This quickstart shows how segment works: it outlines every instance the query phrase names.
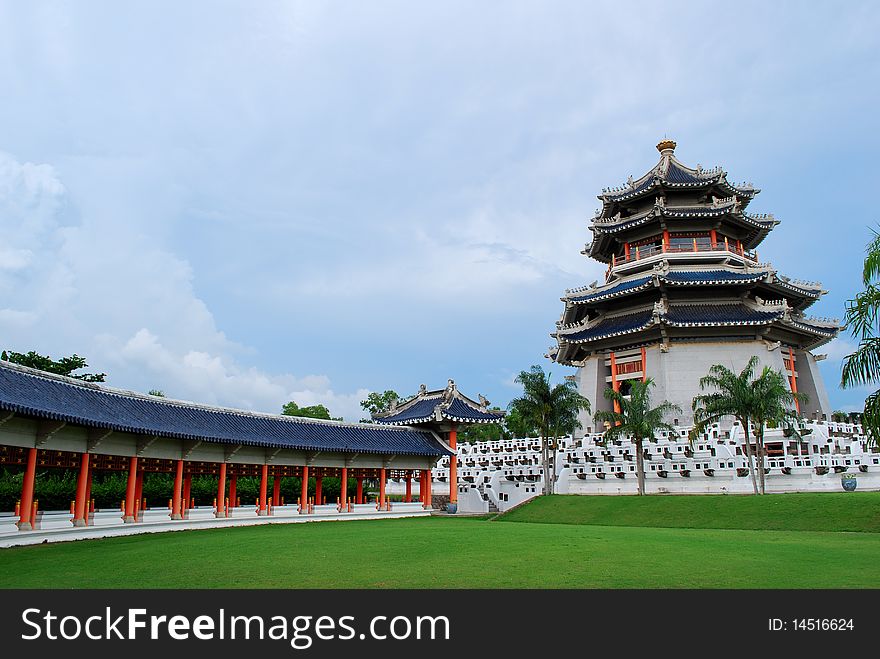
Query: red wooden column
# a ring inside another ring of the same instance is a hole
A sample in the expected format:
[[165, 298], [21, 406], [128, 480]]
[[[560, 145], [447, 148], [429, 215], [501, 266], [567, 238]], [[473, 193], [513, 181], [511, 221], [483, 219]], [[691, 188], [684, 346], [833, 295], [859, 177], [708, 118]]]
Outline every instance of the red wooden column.
[[625, 260], [628, 261], [630, 260], [630, 246], [629, 242], [624, 243], [625, 253]]
[[718, 245], [717, 237], [717, 233], [715, 229], [711, 229], [710, 234], [711, 246], [713, 250], [717, 249], [717, 243]]
[[[792, 394], [798, 394], [797, 383], [795, 372], [795, 360], [792, 348], [789, 346], [788, 350], [789, 354], [790, 372], [790, 383]], [[799, 401], [796, 397], [794, 401], [798, 414], [800, 414], [800, 406]]]
[[302, 470], [300, 506], [300, 512], [308, 511], [308, 466], [303, 466]]
[[74, 511], [74, 516], [72, 522], [75, 527], [83, 527], [87, 525], [86, 521], [88, 514], [88, 506], [87, 495], [89, 475], [89, 461], [90, 457], [88, 453], [81, 453], [80, 466], [77, 483]]
[[[612, 388], [615, 392], [619, 392], [619, 383], [617, 379], [617, 375], [616, 360], [615, 353], [612, 351], [610, 354], [610, 361], [612, 384]], [[619, 404], [616, 400], [613, 405], [615, 413], [620, 413], [621, 409]]]
[[181, 504], [182, 492], [183, 470], [184, 465], [182, 460], [178, 460], [176, 464], [175, 475], [173, 485], [171, 519], [174, 520], [178, 520], [182, 519], [182, 509]]
[[32, 511], [34, 495], [35, 474], [37, 454], [37, 448], [32, 448], [28, 450], [27, 464], [24, 475], [20, 500], [20, 518], [18, 524], [19, 531], [28, 531], [33, 530], [35, 520], [32, 517]]
[[142, 512], [142, 502], [143, 488], [144, 472], [141, 468], [137, 473], [136, 482], [135, 502], [134, 515], [135, 521], [139, 522], [142, 518], [141, 514]]
[[229, 497], [230, 502], [229, 504], [230, 508], [237, 508], [237, 474], [233, 474], [230, 476]]
[[412, 501], [412, 476], [411, 471], [408, 470], [406, 473], [405, 492], [404, 501], [408, 503]]
[[85, 517], [86, 525], [91, 524], [91, 514], [95, 512], [91, 496], [93, 475], [94, 469], [90, 463], [89, 473], [87, 481], [86, 496], [86, 506], [87, 508]]
[[273, 506], [281, 506], [281, 492], [282, 476], [277, 472], [273, 478]]
[[454, 424], [449, 433], [449, 448], [454, 452], [450, 457], [449, 482], [449, 503], [457, 504], [458, 485], [457, 472], [457, 428]]
[[347, 467], [343, 467], [342, 470], [340, 484], [340, 503], [344, 506], [346, 506], [348, 502], [347, 499], [347, 491], [348, 471]]
[[323, 477], [319, 475], [320, 476], [316, 476], [315, 503], [319, 505], [323, 504], [322, 493], [322, 483]]
[[662, 251], [665, 252], [669, 251], [670, 243], [670, 236], [668, 230], [664, 230], [662, 240]]
[[135, 522], [135, 498], [136, 494], [137, 464], [138, 461], [136, 455], [130, 458], [126, 491], [125, 507], [123, 519], [124, 523], [131, 523]]
[[191, 507], [192, 502], [191, 499], [191, 487], [192, 475], [191, 473], [187, 473], [184, 478], [183, 485], [183, 511], [188, 511]]
[[643, 375], [642, 376], [642, 382], [645, 382], [647, 377], [646, 374], [646, 348], [643, 346], [641, 349], [641, 353], [642, 371]]
[[261, 468], [260, 486], [259, 495], [258, 512], [256, 513], [260, 516], [265, 516], [268, 512], [267, 502], [268, 480], [268, 465], [264, 464]]
[[380, 471], [379, 496], [379, 510], [384, 509], [385, 505], [386, 476], [386, 469], [384, 466]]
[[363, 476], [359, 475], [356, 480], [357, 484], [356, 491], [356, 504], [363, 504]]
[[220, 464], [218, 483], [217, 498], [217, 503], [215, 513], [215, 517], [219, 518], [226, 517], [225, 503], [226, 485], [226, 480], [227, 466], [225, 462]]
[[432, 486], [432, 477], [431, 470], [427, 468], [425, 476], [426, 490], [426, 495], [425, 508], [432, 508], [432, 494], [431, 490]]

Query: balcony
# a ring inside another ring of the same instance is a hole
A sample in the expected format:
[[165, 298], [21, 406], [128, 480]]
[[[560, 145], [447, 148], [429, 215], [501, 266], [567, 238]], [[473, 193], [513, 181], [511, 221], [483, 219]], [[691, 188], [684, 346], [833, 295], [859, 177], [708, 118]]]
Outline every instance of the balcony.
[[679, 245], [661, 246], [653, 245], [641, 247], [633, 247], [629, 250], [629, 254], [619, 255], [612, 255], [612, 261], [605, 275], [616, 269], [623, 267], [626, 269], [633, 264], [647, 261], [651, 262], [665, 258], [681, 256], [686, 257], [696, 254], [716, 254], [720, 256], [727, 254], [757, 264], [759, 259], [756, 251], [748, 251], [731, 244], [718, 243], [714, 245], [696, 243], [683, 246]]

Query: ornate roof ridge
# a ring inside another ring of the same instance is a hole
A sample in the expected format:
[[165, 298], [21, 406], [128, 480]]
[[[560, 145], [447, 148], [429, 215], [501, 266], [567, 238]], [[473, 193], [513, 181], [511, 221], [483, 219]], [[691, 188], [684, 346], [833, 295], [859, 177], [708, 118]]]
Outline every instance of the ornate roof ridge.
[[96, 390], [108, 395], [148, 401], [157, 404], [186, 409], [196, 409], [218, 413], [229, 414], [240, 417], [273, 419], [293, 423], [324, 425], [338, 427], [375, 428], [374, 424], [327, 420], [268, 413], [229, 407], [212, 405], [191, 401], [162, 397], [85, 381], [75, 378], [47, 372], [6, 361], [0, 359], [0, 368], [18, 371], [30, 376], [46, 380], [58, 381], [72, 386]]
[[[419, 393], [399, 406], [394, 405], [384, 412], [374, 414], [373, 419], [384, 425], [410, 425], [416, 423], [423, 423], [433, 420], [440, 421], [443, 416], [458, 421], [480, 423], [497, 421], [503, 416], [503, 412], [490, 411], [488, 407], [491, 403], [483, 396], [479, 394], [479, 402], [471, 399], [459, 391], [453, 379], [449, 379], [446, 389], [428, 391], [423, 383], [420, 387]], [[449, 414], [448, 410], [457, 402], [472, 410], [475, 414], [486, 415], [491, 418], [474, 417], [469, 419], [456, 415]], [[400, 420], [392, 420], [392, 417], [398, 417], [415, 407], [420, 405], [426, 408], [422, 416], [407, 418]], [[428, 411], [424, 403], [431, 403], [436, 402]]]

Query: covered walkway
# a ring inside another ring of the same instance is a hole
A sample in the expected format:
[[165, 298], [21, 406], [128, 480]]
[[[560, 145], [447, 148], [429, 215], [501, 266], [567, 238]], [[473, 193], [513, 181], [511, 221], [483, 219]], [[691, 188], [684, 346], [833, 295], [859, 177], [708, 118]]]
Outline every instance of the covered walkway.
[[[0, 517], [0, 544], [22, 544], [29, 535], [35, 542], [164, 530], [261, 523], [429, 514], [431, 509], [430, 470], [440, 458], [452, 453], [439, 434], [428, 428], [394, 427], [326, 421], [249, 412], [166, 399], [109, 388], [0, 361], [0, 465], [23, 467], [22, 488], [13, 519]], [[36, 478], [48, 469], [69, 469], [77, 474], [76, 495], [69, 514], [43, 514], [34, 495]], [[117, 510], [96, 510], [91, 493], [93, 474], [98, 471], [116, 471], [126, 474], [126, 493]], [[143, 494], [144, 474], [152, 472], [172, 475], [167, 507], [148, 509]], [[216, 477], [217, 492], [210, 506], [195, 505], [190, 490], [193, 474]], [[243, 503], [235, 491], [238, 477], [256, 477], [261, 485], [255, 501]], [[405, 501], [392, 504], [384, 492], [388, 477], [406, 481]], [[283, 478], [298, 477], [302, 486], [296, 501], [284, 501], [280, 491]], [[324, 478], [339, 479], [339, 495], [330, 502], [321, 490]], [[368, 481], [379, 493], [368, 503], [363, 482]], [[420, 485], [416, 502], [411, 482], [417, 478]]]

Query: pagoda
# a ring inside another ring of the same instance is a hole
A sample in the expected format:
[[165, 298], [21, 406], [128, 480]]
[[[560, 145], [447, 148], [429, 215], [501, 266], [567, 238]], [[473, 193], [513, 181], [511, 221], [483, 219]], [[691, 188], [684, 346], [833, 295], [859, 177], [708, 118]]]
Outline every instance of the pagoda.
[[[682, 413], [669, 422], [685, 426], [692, 423], [692, 399], [700, 393], [699, 382], [713, 364], [722, 364], [739, 373], [754, 354], [759, 358], [758, 373], [765, 364], [786, 374], [792, 390], [808, 395], [798, 411], [805, 418], [827, 419], [831, 409], [817, 363], [825, 357], [811, 352], [834, 338], [841, 328], [837, 320], [810, 318], [803, 312], [825, 293], [819, 283], [791, 280], [760, 259], [755, 249], [780, 222], [770, 214], [752, 214], [746, 208], [760, 191], [750, 184], [731, 183], [721, 168], [686, 167], [675, 156], [676, 142], [666, 139], [657, 144], [661, 160], [643, 176], [598, 195], [602, 204], [589, 227], [594, 237], [581, 253], [607, 265], [604, 282], [566, 291], [562, 316], [552, 336], [557, 340], [547, 356], [558, 363], [577, 367], [577, 389], [593, 403], [593, 411], [611, 406], [603, 391], [609, 386], [625, 395], [633, 380], [652, 377], [657, 387], [651, 392], [656, 401], [668, 400], [682, 407]], [[584, 414], [583, 429], [592, 433], [592, 419]]]
[[[395, 402], [388, 411], [372, 415], [374, 422], [381, 424], [400, 425], [428, 430], [443, 440], [453, 453], [449, 459], [449, 503], [447, 510], [453, 513], [457, 511], [458, 491], [458, 481], [457, 474], [459, 463], [457, 452], [457, 430], [475, 424], [498, 424], [504, 419], [504, 411], [490, 409], [488, 400], [480, 394], [477, 402], [461, 393], [453, 380], [449, 379], [446, 388], [429, 391], [423, 383], [417, 394], [400, 403]], [[429, 480], [420, 484], [420, 488], [427, 488], [430, 493], [431, 484]]]

